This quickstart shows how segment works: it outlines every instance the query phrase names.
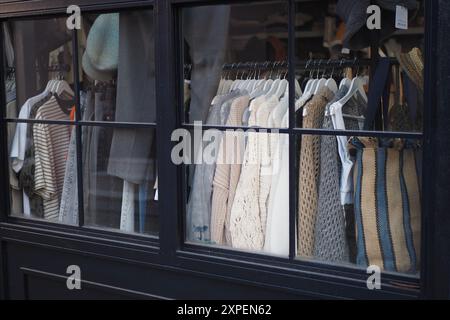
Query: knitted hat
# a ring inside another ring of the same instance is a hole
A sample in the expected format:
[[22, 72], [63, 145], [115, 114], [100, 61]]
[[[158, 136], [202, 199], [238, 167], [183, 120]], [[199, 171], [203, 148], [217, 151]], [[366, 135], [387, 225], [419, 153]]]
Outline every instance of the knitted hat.
[[[359, 50], [370, 46], [370, 30], [366, 27], [367, 17], [367, 9], [371, 4], [370, 0], [339, 0], [337, 7], [337, 12], [340, 17], [346, 24], [346, 34], [344, 40], [344, 47], [355, 50]], [[383, 40], [390, 36], [395, 30], [395, 11], [397, 5], [401, 5], [413, 11], [418, 9], [418, 2], [415, 0], [376, 0], [376, 4], [380, 6], [382, 10], [380, 37]], [[411, 17], [415, 15], [410, 15]]]
[[414, 48], [409, 52], [400, 54], [398, 58], [402, 69], [406, 72], [408, 76], [423, 93], [424, 87], [424, 80], [423, 75], [424, 69], [424, 65], [422, 53], [419, 48]]
[[87, 39], [86, 50], [83, 56], [82, 61], [83, 69], [88, 76], [95, 80], [107, 81], [113, 79], [117, 73], [119, 49], [119, 13], [113, 13], [111, 14], [103, 14], [98, 16], [91, 28]]

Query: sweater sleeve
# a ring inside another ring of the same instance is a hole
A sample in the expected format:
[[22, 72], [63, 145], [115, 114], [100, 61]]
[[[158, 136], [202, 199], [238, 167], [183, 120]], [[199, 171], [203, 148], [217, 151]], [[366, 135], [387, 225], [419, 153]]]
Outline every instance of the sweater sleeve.
[[239, 132], [233, 137], [237, 140], [234, 140], [236, 148], [236, 154], [235, 162], [230, 165], [229, 189], [227, 208], [226, 216], [225, 221], [225, 233], [226, 243], [231, 246], [232, 244], [231, 236], [230, 231], [230, 221], [232, 205], [234, 201], [237, 187], [241, 173], [241, 165], [243, 162], [243, 158], [245, 150], [245, 135], [243, 132]]
[[228, 196], [229, 192], [228, 188], [228, 184], [230, 172], [230, 166], [225, 161], [225, 152], [224, 148], [227, 144], [227, 133], [225, 133], [224, 138], [221, 143], [218, 155], [218, 160], [214, 177], [213, 186], [212, 204], [211, 221], [211, 241], [220, 245], [224, 244], [224, 238], [223, 240], [225, 222], [227, 209]]
[[260, 174], [260, 192], [259, 201], [260, 211], [261, 225], [264, 235], [266, 231], [267, 215], [267, 201], [270, 191], [271, 183], [272, 179], [271, 160], [270, 150], [269, 145], [269, 133], [258, 133], [258, 142], [260, 146], [260, 155], [261, 159]]

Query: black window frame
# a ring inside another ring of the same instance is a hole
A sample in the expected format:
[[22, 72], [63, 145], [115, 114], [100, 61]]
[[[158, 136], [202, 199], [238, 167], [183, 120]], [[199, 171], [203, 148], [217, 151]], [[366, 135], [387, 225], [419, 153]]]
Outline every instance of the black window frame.
[[[244, 0], [143, 0], [139, 1], [111, 0], [107, 3], [93, 0], [78, 0], [82, 13], [115, 12], [120, 10], [153, 7], [155, 20], [156, 94], [157, 116], [156, 126], [157, 138], [157, 157], [159, 165], [159, 203], [160, 223], [159, 240], [137, 234], [125, 234], [95, 229], [63, 225], [9, 216], [9, 191], [6, 125], [4, 114], [5, 93], [1, 89], [0, 136], [2, 148], [0, 163], [0, 194], [1, 207], [0, 220], [0, 234], [2, 238], [19, 238], [25, 241], [35, 241], [48, 246], [67, 246], [74, 250], [100, 255], [106, 255], [114, 259], [126, 259], [135, 263], [156, 265], [185, 272], [208, 274], [250, 284], [259, 283], [269, 287], [307, 294], [313, 297], [372, 298], [409, 298], [430, 297], [445, 285], [436, 283], [438, 278], [432, 271], [440, 270], [434, 264], [438, 250], [433, 244], [437, 243], [436, 224], [442, 216], [442, 204], [433, 204], [433, 193], [436, 189], [433, 168], [425, 165], [423, 169], [422, 242], [421, 277], [383, 273], [383, 290], [369, 291], [365, 286], [367, 275], [361, 268], [325, 264], [320, 262], [296, 260], [293, 250], [295, 231], [291, 233], [290, 260], [265, 255], [233, 251], [232, 249], [212, 248], [184, 243], [184, 168], [171, 163], [170, 152], [174, 144], [169, 140], [174, 129], [188, 126], [182, 122], [177, 108], [183, 93], [180, 84], [183, 72], [180, 37], [180, 10], [186, 6], [242, 3]], [[290, 129], [279, 133], [290, 133], [291, 167], [295, 151], [295, 137], [299, 134], [381, 136], [423, 139], [424, 163], [433, 163], [433, 157], [440, 154], [436, 150], [436, 131], [433, 126], [437, 111], [443, 112], [442, 101], [437, 100], [437, 28], [442, 25], [443, 18], [438, 11], [440, 7], [450, 9], [442, 0], [426, 0], [425, 55], [425, 105], [431, 108], [424, 114], [424, 134], [365, 132], [337, 132], [314, 129], [294, 128], [293, 105], [294, 63], [289, 63], [290, 101]], [[32, 2], [20, 1], [5, 3], [0, 2], [0, 23], [4, 19], [39, 18], [65, 15], [66, 1], [41, 0]], [[295, 59], [294, 45], [295, 27], [289, 23], [289, 62]], [[295, 20], [295, 0], [281, 0], [288, 3], [290, 22]], [[290, 201], [291, 207], [290, 218], [295, 218], [295, 194]], [[78, 54], [74, 54], [74, 68], [78, 71]], [[291, 177], [290, 190], [296, 190], [296, 182]], [[73, 38], [74, 53], [78, 52], [76, 37]], [[77, 126], [94, 124], [78, 121]], [[0, 48], [3, 53], [3, 41], [0, 35]], [[3, 72], [0, 76], [0, 84], [4, 83]], [[440, 43], [441, 47], [449, 49], [449, 45]], [[259, 0], [256, 2], [272, 2], [272, 0]], [[78, 172], [82, 168], [78, 158]], [[440, 72], [450, 71], [448, 67]], [[295, 223], [291, 223], [291, 229], [295, 227]], [[76, 132], [78, 140], [81, 133]]]

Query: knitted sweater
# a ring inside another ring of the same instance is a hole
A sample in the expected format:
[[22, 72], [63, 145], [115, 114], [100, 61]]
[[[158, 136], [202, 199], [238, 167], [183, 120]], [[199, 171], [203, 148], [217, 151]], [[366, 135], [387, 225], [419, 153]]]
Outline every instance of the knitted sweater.
[[[320, 162], [320, 136], [302, 135], [299, 171], [299, 205], [298, 228], [298, 255], [305, 257], [312, 257], [314, 246], [314, 234], [318, 201], [318, 190]], [[332, 98], [333, 94], [328, 88], [324, 87], [312, 99], [305, 107], [307, 108], [307, 114], [303, 119], [303, 128], [321, 128], [323, 123], [324, 114], [325, 108]]]
[[[341, 203], [340, 183], [342, 171], [342, 163], [338, 153], [338, 143], [346, 143], [347, 138], [328, 136], [321, 136], [321, 158], [320, 169], [319, 200], [315, 231], [314, 255], [316, 259], [334, 263], [340, 263], [351, 262], [354, 258], [355, 245], [354, 218], [352, 208], [347, 206], [345, 211]], [[342, 107], [342, 112], [344, 116], [345, 128], [349, 130], [359, 130], [358, 120], [346, 117], [344, 115], [361, 116], [365, 113], [366, 103], [358, 93]], [[324, 120], [323, 129], [334, 129], [331, 116], [327, 116]], [[333, 103], [341, 99], [346, 93], [349, 88], [345, 86], [338, 92], [333, 100]]]
[[[190, 241], [200, 241], [210, 243], [210, 232], [211, 202], [212, 186], [215, 169], [215, 164], [203, 163], [196, 165], [189, 201], [187, 207], [186, 225], [187, 239]], [[207, 125], [224, 125], [227, 120], [231, 104], [229, 102], [238, 96], [240, 92], [236, 91], [232, 93], [214, 98], [213, 103], [208, 114]], [[199, 150], [200, 154], [196, 156], [203, 156], [203, 151], [213, 142], [218, 149], [221, 137], [219, 136], [217, 140], [203, 142], [203, 149]]]
[[[264, 250], [271, 254], [285, 256], [289, 256], [289, 136], [286, 134], [280, 134], [272, 133], [270, 146], [271, 148], [272, 174], [272, 181], [268, 204], [268, 211]], [[288, 101], [284, 98], [272, 113], [269, 119], [269, 127], [282, 128], [288, 128]]]
[[[261, 158], [260, 167], [260, 187], [259, 202], [261, 222], [263, 233], [265, 236], [268, 211], [268, 201], [273, 175], [272, 169], [273, 153], [271, 146], [271, 139], [273, 134], [262, 132], [258, 133], [258, 141]], [[260, 127], [272, 127], [269, 123], [269, 117], [271, 113], [278, 104], [279, 102], [275, 96], [271, 96], [261, 108], [257, 112], [257, 125]]]
[[[234, 248], [253, 250], [262, 250], [264, 243], [264, 229], [263, 225], [266, 219], [266, 209], [262, 214], [260, 208], [261, 198], [261, 194], [265, 194], [265, 189], [270, 190], [270, 186], [265, 185], [266, 179], [261, 180], [261, 167], [262, 155], [269, 151], [264, 149], [265, 141], [259, 142], [260, 134], [255, 132], [249, 132], [247, 147], [245, 152], [244, 161], [231, 212], [230, 223], [230, 231], [232, 239], [232, 244]], [[249, 126], [266, 126], [269, 113], [275, 106], [279, 100], [275, 97], [271, 97], [267, 101], [264, 95], [253, 100], [250, 107], [251, 113], [249, 120]], [[262, 133], [261, 138], [264, 138]]]
[[[315, 231], [314, 254], [315, 259], [321, 260], [334, 263], [343, 263], [349, 261], [349, 253], [346, 232], [344, 214], [340, 199], [340, 160], [338, 154], [336, 137], [332, 136], [322, 136], [320, 150], [320, 168], [318, 208], [317, 213]], [[333, 125], [330, 115], [324, 117], [323, 129], [333, 130]], [[346, 86], [340, 89], [333, 100], [333, 102], [337, 101], [343, 97], [349, 89]]]
[[[231, 245], [231, 239], [229, 233], [229, 221], [233, 202], [237, 185], [240, 177], [242, 160], [244, 147], [244, 132], [238, 132], [234, 133], [226, 131], [220, 145], [217, 161], [213, 184], [212, 208], [211, 217], [211, 241], [217, 244], [223, 245], [226, 239], [226, 244]], [[226, 126], [242, 126], [242, 116], [249, 103], [249, 95], [237, 98], [232, 104]]]

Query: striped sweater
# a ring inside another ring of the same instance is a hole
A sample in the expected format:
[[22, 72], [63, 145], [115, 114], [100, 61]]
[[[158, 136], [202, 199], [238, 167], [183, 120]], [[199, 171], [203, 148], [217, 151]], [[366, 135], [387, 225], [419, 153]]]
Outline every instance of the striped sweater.
[[[44, 208], [44, 218], [48, 220], [54, 220], [58, 219], [60, 198], [64, 182], [65, 167], [70, 137], [70, 126], [39, 123], [33, 124], [33, 134], [35, 146], [35, 192], [43, 198]], [[62, 111], [55, 97], [51, 97], [37, 112], [36, 116], [36, 120], [70, 120], [69, 115]]]

